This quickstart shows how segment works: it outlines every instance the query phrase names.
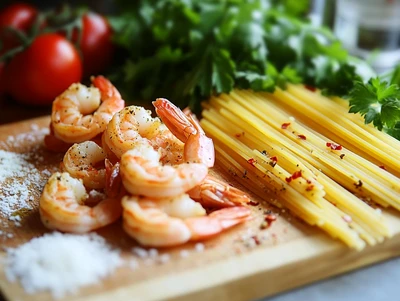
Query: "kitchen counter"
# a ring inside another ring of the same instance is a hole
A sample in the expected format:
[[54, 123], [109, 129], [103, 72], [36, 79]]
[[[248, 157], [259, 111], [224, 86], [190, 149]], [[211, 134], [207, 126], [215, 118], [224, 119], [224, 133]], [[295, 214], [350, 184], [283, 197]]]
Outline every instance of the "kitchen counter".
[[299, 301], [303, 300], [310, 301], [365, 301], [374, 301], [399, 300], [398, 284], [400, 277], [400, 258], [397, 258], [370, 266], [338, 276], [311, 284], [291, 291], [285, 292], [273, 297], [257, 300], [260, 301]]
[[[362, 301], [366, 300], [370, 301], [387, 300], [396, 300], [398, 283], [400, 276], [400, 258], [397, 258], [352, 272], [351, 272], [306, 286], [268, 298], [261, 299], [258, 301], [294, 301], [305, 300], [312, 301], [316, 300], [333, 301], [339, 300], [343, 301], [358, 300]], [[8, 123], [50, 114], [51, 107], [31, 107], [24, 105], [17, 104], [9, 99], [2, 99], [0, 102], [0, 124]], [[0, 301], [4, 300], [0, 294]]]

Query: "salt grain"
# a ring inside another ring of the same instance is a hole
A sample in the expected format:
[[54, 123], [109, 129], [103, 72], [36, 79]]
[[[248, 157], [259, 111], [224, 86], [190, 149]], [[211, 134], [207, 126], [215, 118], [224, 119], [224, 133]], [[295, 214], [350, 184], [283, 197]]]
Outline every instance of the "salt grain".
[[29, 163], [30, 158], [29, 154], [21, 154], [0, 150], [0, 197], [1, 201], [0, 208], [0, 215], [7, 217], [11, 217], [15, 211], [22, 209], [32, 209], [33, 207], [30, 200], [34, 199], [31, 193], [38, 193], [45, 184], [46, 178], [43, 178], [33, 164]]
[[148, 250], [148, 255], [150, 258], [154, 258], [158, 256], [158, 250], [153, 248], [152, 248]]
[[99, 281], [112, 273], [122, 262], [118, 251], [114, 250], [107, 244], [103, 238], [96, 234], [83, 235], [63, 234], [58, 232], [54, 232], [32, 240], [14, 249], [8, 249], [7, 252], [5, 272], [9, 281], [14, 282], [19, 280], [26, 292], [30, 294], [47, 290], [51, 292], [54, 298], [59, 298], [71, 293], [76, 293], [80, 287], [97, 283]]
[[134, 270], [138, 268], [139, 266], [139, 264], [137, 260], [135, 259], [131, 259], [128, 261], [128, 265], [130, 269]]
[[196, 243], [195, 246], [195, 250], [198, 252], [203, 252], [205, 248], [204, 244], [202, 243]]
[[132, 252], [140, 258], [144, 258], [148, 257], [148, 253], [147, 250], [139, 247], [134, 247], [133, 249], [132, 247]]
[[189, 251], [185, 250], [181, 250], [180, 253], [180, 257], [185, 258], [189, 256]]
[[342, 217], [345, 222], [350, 223], [352, 222], [352, 220], [351, 216], [347, 215], [345, 215]]
[[168, 254], [163, 254], [158, 257], [158, 262], [160, 262], [162, 264], [167, 263], [170, 259], [170, 255]]

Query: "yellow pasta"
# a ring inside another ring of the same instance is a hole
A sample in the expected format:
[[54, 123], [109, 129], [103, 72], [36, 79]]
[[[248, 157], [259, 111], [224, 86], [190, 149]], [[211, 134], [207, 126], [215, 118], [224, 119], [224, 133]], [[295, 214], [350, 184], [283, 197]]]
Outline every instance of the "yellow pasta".
[[[400, 178], [387, 171], [400, 170], [400, 165], [396, 158], [400, 152], [400, 142], [364, 124], [359, 118], [347, 113], [342, 100], [337, 98], [333, 100], [307, 90], [303, 87], [290, 85], [287, 91], [278, 90], [274, 94], [237, 90], [211, 98], [209, 102], [205, 103], [201, 123], [205, 130], [214, 140], [219, 161], [225, 169], [235, 175], [242, 184], [262, 197], [266, 191], [277, 196], [283, 205], [311, 225], [315, 225], [354, 248], [361, 249], [366, 243], [372, 245], [381, 242], [392, 235], [380, 211], [371, 207], [358, 197], [374, 201], [385, 207], [390, 206], [400, 210]], [[381, 169], [380, 164], [384, 165], [387, 170]]]

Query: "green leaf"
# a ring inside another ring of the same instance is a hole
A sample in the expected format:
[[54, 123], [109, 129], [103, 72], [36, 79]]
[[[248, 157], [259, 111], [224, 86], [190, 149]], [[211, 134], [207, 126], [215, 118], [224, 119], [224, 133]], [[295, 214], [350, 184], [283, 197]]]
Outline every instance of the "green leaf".
[[213, 61], [212, 65], [213, 67], [212, 80], [212, 84], [214, 88], [216, 93], [230, 92], [233, 88], [234, 82], [234, 77], [235, 63], [231, 59], [228, 51], [224, 49], [214, 50], [212, 54], [213, 56]]

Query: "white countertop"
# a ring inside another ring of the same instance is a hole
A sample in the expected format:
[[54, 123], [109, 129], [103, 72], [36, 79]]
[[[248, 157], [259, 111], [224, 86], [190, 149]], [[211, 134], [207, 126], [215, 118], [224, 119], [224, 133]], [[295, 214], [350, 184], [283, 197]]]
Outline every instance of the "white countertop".
[[321, 281], [268, 298], [261, 299], [258, 301], [321, 301], [319, 300], [328, 301], [389, 301], [400, 300], [400, 258], [396, 258], [384, 262], [373, 265], [351, 272]]

